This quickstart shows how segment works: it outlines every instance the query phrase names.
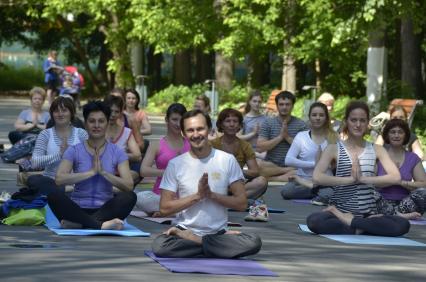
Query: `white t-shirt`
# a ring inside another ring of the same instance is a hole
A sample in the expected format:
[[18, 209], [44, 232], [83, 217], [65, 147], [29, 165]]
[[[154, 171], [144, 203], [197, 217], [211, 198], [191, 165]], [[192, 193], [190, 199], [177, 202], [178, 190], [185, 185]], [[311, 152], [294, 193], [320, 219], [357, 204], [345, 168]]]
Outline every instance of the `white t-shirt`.
[[[188, 152], [172, 159], [168, 164], [161, 181], [160, 188], [177, 193], [178, 197], [183, 198], [197, 193], [199, 180], [204, 173], [208, 173], [208, 181], [211, 191], [223, 195], [228, 195], [228, 188], [233, 182], [244, 179], [242, 171], [234, 156], [225, 152], [212, 148], [210, 155], [202, 159], [195, 158]], [[204, 199], [199, 202], [184, 210], [178, 213], [174, 224], [179, 224], [192, 230], [196, 235], [201, 236], [209, 234], [214, 234], [226, 228], [228, 219], [227, 208], [209, 199]]]
[[[316, 157], [320, 146], [322, 151], [324, 151], [328, 144], [327, 140], [325, 140], [319, 145], [315, 143], [312, 139], [309, 134], [310, 131], [304, 131], [297, 133], [285, 158], [285, 165], [288, 166], [297, 168], [297, 175], [304, 178], [308, 179], [312, 179], [313, 172], [314, 170]], [[329, 174], [329, 172], [326, 173]]]

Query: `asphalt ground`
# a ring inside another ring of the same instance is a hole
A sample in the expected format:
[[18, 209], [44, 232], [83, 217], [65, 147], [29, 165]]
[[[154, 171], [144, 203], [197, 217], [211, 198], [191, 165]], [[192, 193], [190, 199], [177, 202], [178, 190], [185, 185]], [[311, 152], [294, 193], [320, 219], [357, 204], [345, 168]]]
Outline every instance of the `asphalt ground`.
[[[128, 222], [153, 235], [149, 238], [134, 237], [99, 236], [93, 237], [58, 236], [43, 227], [13, 227], [0, 225], [0, 281], [162, 281], [323, 281], [426, 281], [426, 247], [410, 247], [344, 244], [318, 236], [304, 233], [298, 229], [298, 223], [305, 223], [307, 215], [322, 208], [309, 205], [304, 205], [282, 200], [280, 193], [280, 185], [274, 184], [269, 186], [265, 198], [269, 207], [286, 209], [285, 214], [270, 214], [269, 222], [265, 223], [244, 222], [243, 218], [247, 213], [230, 212], [230, 221], [242, 223], [243, 227], [234, 229], [260, 234], [264, 245], [260, 252], [251, 258], [278, 274], [280, 277], [264, 277], [171, 273], [143, 255], [143, 251], [149, 249], [154, 237], [169, 227], [132, 217], [128, 218]], [[13, 128], [13, 123], [20, 111], [28, 105], [27, 100], [0, 97], [0, 143], [7, 143], [7, 132]], [[17, 165], [0, 163], [0, 191], [12, 192], [17, 190], [16, 181]], [[426, 243], [426, 226], [412, 226], [407, 238]], [[156, 117], [151, 119], [154, 125], [154, 135], [150, 138], [157, 138], [164, 133], [163, 117]], [[21, 248], [26, 245], [31, 248]]]

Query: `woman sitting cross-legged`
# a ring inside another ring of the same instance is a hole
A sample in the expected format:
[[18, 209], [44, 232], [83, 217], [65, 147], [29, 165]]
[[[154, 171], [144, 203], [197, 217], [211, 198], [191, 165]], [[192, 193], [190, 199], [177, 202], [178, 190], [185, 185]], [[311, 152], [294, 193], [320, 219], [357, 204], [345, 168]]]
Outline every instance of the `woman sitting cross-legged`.
[[35, 87], [31, 89], [29, 94], [30, 96], [31, 107], [22, 111], [19, 115], [14, 125], [15, 129], [14, 131], [9, 132], [8, 136], [10, 141], [12, 145], [16, 143], [25, 137], [31, 134], [36, 135], [46, 128], [46, 125], [49, 119], [49, 113], [42, 110], [46, 95], [46, 92], [41, 87]]
[[[62, 161], [57, 171], [56, 180], [57, 185], [75, 184], [75, 189], [70, 198], [63, 193], [53, 192], [48, 195], [48, 202], [53, 212], [61, 223], [63, 228], [119, 229], [123, 229], [123, 220], [128, 216], [136, 202], [136, 196], [133, 191], [133, 183], [128, 162], [128, 157], [124, 151], [117, 146], [106, 141], [105, 135], [110, 115], [110, 108], [100, 100], [87, 103], [83, 108], [83, 113], [85, 124], [89, 137], [87, 141], [70, 147], [65, 151]], [[116, 187], [122, 191], [113, 196], [112, 186]]]
[[157, 178], [152, 191], [144, 191], [137, 193], [137, 200], [136, 207], [149, 214], [155, 217], [159, 217], [162, 216], [160, 212], [160, 194], [161, 192], [159, 187], [165, 170], [170, 160], [181, 154], [188, 152], [190, 148], [190, 144], [188, 140], [182, 136], [180, 121], [182, 117], [187, 111], [184, 105], [177, 103], [173, 103], [168, 107], [165, 119], [167, 130], [166, 136], [162, 137], [158, 142], [151, 142], [151, 143], [143, 160], [140, 172], [140, 175], [144, 177], [157, 177]]
[[44, 170], [42, 175], [30, 175], [27, 182], [29, 188], [37, 190], [41, 194], [48, 195], [51, 191], [61, 190], [65, 192], [64, 186], [58, 187], [55, 182], [56, 173], [64, 153], [68, 147], [83, 142], [87, 139], [87, 132], [83, 129], [75, 127], [71, 124], [75, 117], [76, 110], [72, 99], [64, 97], [57, 97], [52, 103], [50, 107], [50, 114], [53, 125], [52, 127], [44, 130], [38, 135], [32, 157], [31, 162], [33, 168], [38, 168]]
[[[352, 101], [346, 108], [343, 131], [347, 134], [347, 139], [328, 146], [321, 156], [318, 165], [314, 168], [313, 182], [320, 185], [333, 186], [334, 192], [330, 201], [332, 205], [322, 211], [311, 214], [307, 219], [308, 228], [315, 233], [322, 234], [367, 234], [383, 236], [400, 236], [408, 232], [410, 225], [407, 219], [398, 216], [377, 214], [375, 186], [384, 186], [400, 181], [400, 175], [397, 168], [384, 148], [378, 145], [374, 145], [364, 140], [364, 136], [367, 132], [369, 119], [369, 109], [366, 103], [358, 101]], [[376, 159], [381, 162], [387, 175], [376, 176], [375, 171]], [[337, 164], [335, 176], [327, 175], [326, 171], [334, 160]]]
[[[315, 166], [318, 161], [321, 154], [329, 144], [335, 144], [338, 138], [337, 134], [331, 127], [330, 118], [327, 106], [319, 102], [315, 102], [310, 106], [309, 115], [310, 130], [299, 132], [295, 137], [285, 158], [285, 165], [297, 168], [297, 172], [294, 181], [287, 183], [282, 189], [281, 194], [284, 199], [313, 199], [312, 203], [321, 205], [327, 203], [332, 192], [331, 188], [319, 187], [314, 187], [312, 180], [312, 176]], [[333, 175], [330, 169], [326, 171], [328, 175]], [[313, 192], [318, 188], [318, 196]]]
[[135, 184], [139, 183], [141, 179], [139, 175], [140, 168], [142, 159], [140, 150], [131, 129], [125, 126], [121, 123], [119, 119], [123, 115], [124, 103], [123, 98], [116, 96], [109, 95], [111, 96], [106, 97], [104, 101], [110, 108], [111, 114], [106, 134], [106, 139], [112, 143], [118, 146], [125, 151], [128, 157], [129, 162], [132, 176]]
[[[409, 142], [410, 136], [410, 130], [408, 125], [404, 120], [398, 119], [392, 119], [386, 123], [382, 134], [386, 147], [388, 153], [391, 159], [399, 169], [401, 176], [401, 181], [393, 183], [393, 185], [380, 188], [379, 190], [381, 197], [378, 203], [379, 212], [386, 214], [395, 214], [410, 219], [418, 218], [424, 213], [426, 205], [426, 174], [422, 165], [421, 159], [414, 152], [410, 152], [405, 149], [405, 145]], [[378, 162], [378, 175], [385, 175], [386, 173], [381, 162]]]
[[[223, 135], [211, 141], [212, 146], [216, 149], [221, 150], [233, 155], [242, 169], [247, 165], [247, 169], [242, 170], [246, 179], [244, 186], [247, 198], [254, 200], [262, 196], [266, 192], [268, 184], [266, 178], [259, 175], [259, 168], [257, 163], [255, 154], [250, 144], [246, 141], [240, 139], [237, 135], [241, 128], [243, 123], [243, 117], [241, 113], [234, 109], [228, 108], [220, 111], [217, 121], [217, 127], [219, 132], [223, 133]], [[267, 221], [268, 219], [267, 207], [263, 204], [260, 211], [256, 208], [256, 203], [253, 207], [250, 207], [250, 214], [245, 218], [246, 220], [261, 221]]]

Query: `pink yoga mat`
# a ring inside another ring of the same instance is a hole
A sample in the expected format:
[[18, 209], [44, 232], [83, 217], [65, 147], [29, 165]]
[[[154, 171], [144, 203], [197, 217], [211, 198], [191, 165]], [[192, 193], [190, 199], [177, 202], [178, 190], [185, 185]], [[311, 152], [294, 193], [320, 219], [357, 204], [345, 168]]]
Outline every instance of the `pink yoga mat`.
[[157, 262], [171, 272], [184, 273], [200, 273], [220, 275], [229, 275], [252, 276], [269, 276], [278, 277], [278, 275], [252, 260], [242, 259], [227, 259], [205, 258], [161, 258], [154, 255], [152, 251], [144, 251], [145, 255]]

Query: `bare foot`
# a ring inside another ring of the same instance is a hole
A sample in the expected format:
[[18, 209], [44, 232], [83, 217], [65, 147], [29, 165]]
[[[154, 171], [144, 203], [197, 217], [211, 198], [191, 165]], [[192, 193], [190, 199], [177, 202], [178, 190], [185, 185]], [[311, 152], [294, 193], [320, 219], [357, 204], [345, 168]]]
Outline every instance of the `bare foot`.
[[397, 216], [399, 216], [405, 218], [408, 220], [416, 220], [420, 218], [421, 218], [421, 214], [417, 212], [405, 213], [399, 213], [398, 211]]
[[190, 229], [182, 230], [176, 227], [172, 227], [165, 232], [162, 234], [168, 235], [172, 235], [177, 236], [183, 239], [189, 240], [195, 242], [199, 244], [202, 244], [202, 240], [200, 236], [195, 235]]
[[327, 211], [332, 213], [334, 215], [343, 223], [349, 226], [350, 226], [352, 221], [354, 217], [351, 213], [344, 213], [340, 211], [334, 206], [330, 206], [322, 210], [325, 211]]
[[62, 219], [60, 223], [61, 223], [61, 228], [64, 229], [80, 229], [82, 228], [82, 224], [73, 222], [71, 221], [66, 220]]
[[124, 226], [124, 222], [121, 220], [117, 218], [111, 220], [103, 222], [101, 228], [103, 230], [122, 230]]
[[164, 217], [161, 213], [160, 211], [155, 211], [157, 212], [153, 212], [151, 216], [151, 217], [158, 218]]

